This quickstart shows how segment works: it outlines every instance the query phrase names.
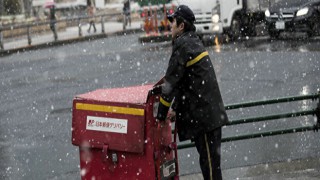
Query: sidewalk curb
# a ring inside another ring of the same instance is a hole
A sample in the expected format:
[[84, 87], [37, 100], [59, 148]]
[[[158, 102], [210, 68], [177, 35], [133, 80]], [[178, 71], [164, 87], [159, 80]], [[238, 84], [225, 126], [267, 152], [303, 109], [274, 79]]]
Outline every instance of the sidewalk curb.
[[5, 50], [1, 50], [0, 53], [0, 57], [8, 56], [9, 55], [20, 52], [24, 52], [30, 50], [40, 49], [57, 46], [70, 44], [79, 42], [90, 41], [99, 39], [104, 38], [118, 36], [122, 35], [138, 33], [142, 32], [144, 31], [140, 28], [135, 28], [137, 29], [131, 29], [119, 31], [117, 31], [109, 33], [103, 33], [85, 36], [81, 36], [81, 37], [67, 39], [55, 41], [27, 46], [20, 47], [12, 49]]

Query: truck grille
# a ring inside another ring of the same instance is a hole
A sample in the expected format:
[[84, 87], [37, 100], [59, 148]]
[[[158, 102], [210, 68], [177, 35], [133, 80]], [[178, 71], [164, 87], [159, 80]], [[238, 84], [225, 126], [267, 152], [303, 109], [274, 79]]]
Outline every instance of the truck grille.
[[203, 24], [212, 23], [212, 21], [200, 21], [196, 20], [195, 23], [196, 24]]
[[270, 17], [272, 20], [276, 20], [291, 21], [293, 19], [294, 15], [294, 13], [279, 12], [277, 13], [272, 13], [270, 16]]
[[195, 24], [199, 24], [212, 23], [211, 16], [212, 18], [212, 13], [210, 12], [206, 12], [208, 13], [196, 13], [195, 16], [195, 20], [196, 18]]

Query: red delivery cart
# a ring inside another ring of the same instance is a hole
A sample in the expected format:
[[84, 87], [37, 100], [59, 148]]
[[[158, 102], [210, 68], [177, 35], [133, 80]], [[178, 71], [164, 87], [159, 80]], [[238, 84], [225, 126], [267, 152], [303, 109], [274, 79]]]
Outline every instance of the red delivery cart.
[[89, 179], [93, 179], [97, 180], [104, 179], [139, 179], [144, 180], [159, 179], [178, 179], [178, 170], [176, 156], [177, 150], [172, 142], [171, 123], [170, 121], [160, 124], [155, 118], [159, 96], [151, 94], [152, 85], [137, 86], [121, 88], [105, 89], [100, 89], [76, 96], [73, 101], [72, 124], [72, 145], [79, 146], [80, 160], [80, 172], [82, 180]]

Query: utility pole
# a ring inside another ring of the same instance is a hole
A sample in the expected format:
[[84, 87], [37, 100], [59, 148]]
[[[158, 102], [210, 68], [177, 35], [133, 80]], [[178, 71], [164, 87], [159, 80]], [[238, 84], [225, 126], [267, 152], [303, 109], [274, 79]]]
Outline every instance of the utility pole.
[[24, 0], [23, 2], [24, 10], [26, 11], [24, 11], [26, 18], [30, 18], [31, 17], [32, 9], [32, 0]]

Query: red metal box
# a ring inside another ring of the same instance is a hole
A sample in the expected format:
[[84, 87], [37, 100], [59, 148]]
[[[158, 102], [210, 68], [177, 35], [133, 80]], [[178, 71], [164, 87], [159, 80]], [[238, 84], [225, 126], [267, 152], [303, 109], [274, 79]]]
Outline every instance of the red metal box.
[[76, 96], [73, 103], [73, 118], [72, 125], [73, 129], [72, 134], [72, 143], [77, 146], [96, 148], [103, 148], [103, 145], [108, 145], [110, 150], [116, 150], [128, 152], [143, 152], [144, 139], [145, 107], [148, 91], [153, 86], [141, 86], [137, 87], [116, 89], [102, 89]]
[[125, 88], [103, 89], [97, 90], [76, 96], [73, 101], [72, 130], [72, 145], [79, 146], [81, 175], [81, 179], [118, 179], [163, 179], [163, 174], [172, 177], [174, 162], [172, 150], [168, 150], [168, 146], [172, 142], [171, 127], [170, 121], [163, 123], [160, 129], [153, 115], [155, 101], [159, 101], [157, 96], [148, 96], [149, 89], [152, 89], [152, 85], [145, 85]]

